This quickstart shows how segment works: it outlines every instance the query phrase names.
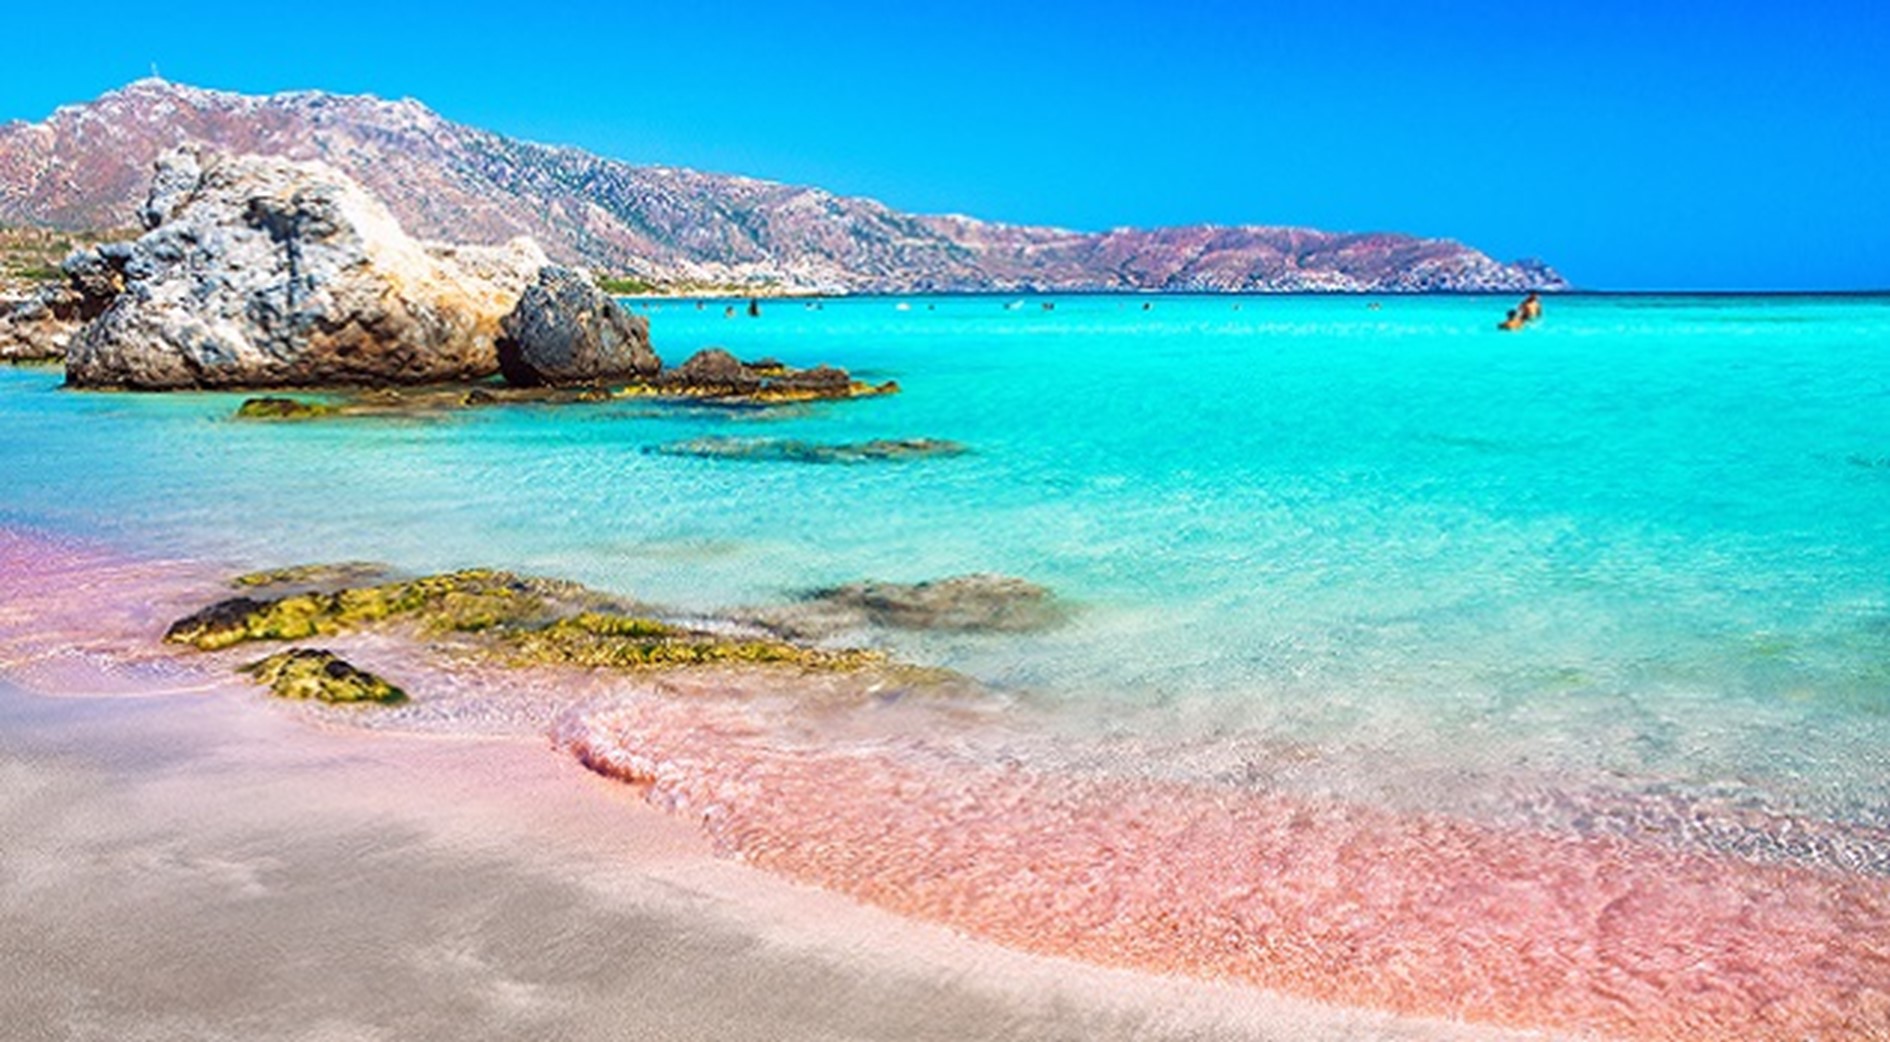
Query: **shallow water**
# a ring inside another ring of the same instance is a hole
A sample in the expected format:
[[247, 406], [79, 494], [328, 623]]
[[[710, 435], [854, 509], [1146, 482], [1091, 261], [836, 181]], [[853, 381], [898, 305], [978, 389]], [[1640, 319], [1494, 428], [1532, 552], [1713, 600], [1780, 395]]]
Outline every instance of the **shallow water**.
[[[1890, 977], [1883, 889], [1890, 863], [1890, 406], [1890, 299], [1558, 297], [1541, 325], [1513, 335], [1491, 329], [1506, 301], [1476, 298], [1159, 298], [1088, 298], [1010, 309], [990, 298], [765, 303], [759, 320], [673, 302], [650, 307], [657, 349], [673, 362], [705, 344], [901, 381], [898, 397], [766, 412], [678, 409], [631, 401], [592, 406], [494, 408], [441, 418], [275, 425], [228, 422], [233, 395], [126, 396], [62, 393], [51, 371], [0, 370], [0, 523], [103, 539], [135, 553], [243, 566], [368, 557], [419, 570], [486, 563], [570, 577], [692, 611], [766, 602], [815, 585], [999, 570], [1048, 584], [1077, 608], [1069, 626], [1026, 637], [862, 634], [910, 658], [961, 669], [1013, 695], [1009, 717], [968, 729], [920, 718], [823, 746], [782, 715], [647, 699], [575, 719], [566, 740], [601, 764], [623, 755], [676, 765], [658, 794], [709, 803], [734, 853], [873, 900], [1029, 944], [1069, 908], [1040, 906], [1087, 871], [1119, 926], [1043, 946], [1108, 961], [1241, 977], [1326, 998], [1502, 1021], [1699, 1038], [1758, 1017], [1771, 1033], [1867, 1037]], [[650, 449], [703, 436], [837, 443], [937, 437], [969, 446], [965, 456], [831, 465], [661, 455]], [[836, 863], [808, 851], [857, 848], [880, 800], [815, 808], [783, 797], [865, 761], [958, 835], [887, 825], [884, 855]], [[1464, 895], [1414, 917], [1412, 894], [1312, 857], [1303, 879], [1250, 838], [1275, 826], [1308, 830], [1291, 848], [1403, 860], [1411, 886]], [[1605, 928], [1671, 936], [1662, 904], [1700, 925], [1676, 953], [1617, 946], [1635, 988], [1604, 981], [1606, 960], [1520, 954], [1518, 936], [1595, 954]], [[1252, 861], [1248, 888], [1228, 906], [1195, 890], [1238, 883], [1162, 861], [1124, 835], [1167, 826], [1199, 839], [1202, 869]], [[1076, 829], [1095, 842], [1035, 856], [1004, 837]], [[890, 869], [931, 853], [942, 904]], [[1257, 908], [1274, 918], [1204, 939], [1204, 922]], [[1166, 948], [1148, 924], [1185, 907], [1197, 918]], [[993, 885], [1034, 858], [1066, 868]], [[712, 743], [724, 711], [746, 730]], [[1426, 955], [1397, 938], [1442, 938]]]

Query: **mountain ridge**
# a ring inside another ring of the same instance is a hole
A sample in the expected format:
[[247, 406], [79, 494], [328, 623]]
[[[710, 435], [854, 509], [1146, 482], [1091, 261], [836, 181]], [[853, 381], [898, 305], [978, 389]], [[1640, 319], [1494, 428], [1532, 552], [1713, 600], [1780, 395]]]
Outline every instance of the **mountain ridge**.
[[253, 96], [145, 78], [85, 102], [59, 106], [43, 121], [0, 124], [0, 222], [79, 228], [126, 226], [144, 194], [157, 153], [190, 140], [228, 150], [324, 160], [368, 185], [416, 236], [483, 244], [530, 234], [555, 259], [662, 283], [740, 284], [825, 292], [1000, 291], [1298, 291], [1393, 292], [1567, 289], [1566, 281], [1540, 261], [1505, 264], [1454, 240], [1254, 225], [1202, 225], [1095, 232], [985, 221], [960, 214], [922, 215], [899, 212], [874, 199], [751, 177], [611, 159], [568, 145], [539, 144], [448, 120], [420, 101], [304, 90]]

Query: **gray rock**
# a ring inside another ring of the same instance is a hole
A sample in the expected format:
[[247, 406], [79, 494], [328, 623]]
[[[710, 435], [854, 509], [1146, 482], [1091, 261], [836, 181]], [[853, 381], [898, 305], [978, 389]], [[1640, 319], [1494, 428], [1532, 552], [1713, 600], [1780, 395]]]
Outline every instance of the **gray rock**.
[[0, 361], [55, 361], [65, 357], [71, 340], [83, 324], [97, 317], [123, 289], [122, 252], [103, 248], [75, 251], [61, 265], [66, 281], [44, 287], [22, 301], [17, 301], [0, 316]]
[[584, 275], [566, 268], [546, 265], [523, 292], [515, 309], [502, 320], [503, 335], [498, 342], [498, 364], [508, 383], [521, 386], [619, 382], [653, 377], [662, 364], [650, 345], [648, 320], [628, 312]]
[[77, 322], [60, 319], [50, 299], [52, 291], [42, 290], [39, 294], [17, 302], [0, 317], [0, 361], [9, 362], [57, 361], [65, 356], [71, 338], [78, 328]]
[[407, 236], [384, 206], [350, 179], [324, 164], [178, 148], [160, 157], [142, 218], [149, 230], [134, 242], [101, 247], [68, 276], [93, 280], [114, 274], [123, 290], [72, 339], [67, 358], [67, 381], [77, 386], [117, 386], [143, 389], [417, 383], [481, 378], [496, 372], [501, 320], [515, 308], [525, 287], [547, 262], [535, 243], [523, 238], [502, 247], [431, 247]]
[[654, 384], [661, 393], [712, 401], [727, 405], [768, 405], [851, 398], [898, 393], [898, 385], [891, 381], [875, 386], [857, 382], [844, 370], [824, 365], [799, 371], [770, 358], [756, 363], [744, 363], [722, 348], [706, 348], [694, 354], [683, 365], [661, 371]]
[[653, 454], [727, 460], [824, 464], [847, 464], [873, 462], [897, 462], [964, 455], [970, 450], [962, 443], [932, 438], [881, 439], [852, 443], [819, 443], [788, 439], [708, 436], [657, 446], [649, 450]]
[[773, 383], [782, 389], [816, 392], [824, 394], [844, 394], [851, 385], [851, 377], [845, 370], [821, 364], [811, 369], [786, 372]]
[[95, 319], [123, 292], [125, 284], [125, 270], [134, 253], [131, 243], [107, 243], [89, 250], [76, 250], [62, 262], [61, 269], [66, 278], [66, 287], [71, 312], [62, 317], [82, 323]]
[[820, 639], [868, 627], [977, 633], [1030, 632], [1052, 628], [1066, 619], [1066, 609], [1047, 588], [1019, 578], [990, 574], [974, 574], [912, 584], [869, 581], [810, 591], [795, 604], [758, 610], [744, 619], [795, 639]]
[[662, 373], [662, 383], [699, 392], [711, 392], [723, 394], [750, 394], [762, 387], [761, 377], [726, 350], [719, 348], [707, 348], [698, 352], [680, 365]]

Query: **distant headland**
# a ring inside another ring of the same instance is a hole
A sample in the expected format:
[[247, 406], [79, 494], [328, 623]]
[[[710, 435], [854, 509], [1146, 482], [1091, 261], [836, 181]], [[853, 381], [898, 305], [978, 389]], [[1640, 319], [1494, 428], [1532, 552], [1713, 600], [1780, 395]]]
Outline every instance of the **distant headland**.
[[629, 163], [571, 148], [536, 144], [448, 121], [418, 101], [304, 91], [258, 96], [191, 87], [150, 77], [53, 113], [42, 122], [0, 125], [0, 223], [87, 231], [133, 226], [157, 155], [183, 142], [202, 143], [225, 151], [323, 160], [363, 183], [416, 237], [495, 245], [522, 235], [533, 237], [553, 260], [653, 288], [719, 285], [763, 291], [836, 293], [949, 291], [1442, 292], [1557, 290], [1570, 288], [1557, 272], [1538, 260], [1504, 263], [1459, 242], [1389, 233], [1335, 233], [1301, 228], [1201, 226], [1087, 232], [902, 213], [873, 200], [745, 177]]

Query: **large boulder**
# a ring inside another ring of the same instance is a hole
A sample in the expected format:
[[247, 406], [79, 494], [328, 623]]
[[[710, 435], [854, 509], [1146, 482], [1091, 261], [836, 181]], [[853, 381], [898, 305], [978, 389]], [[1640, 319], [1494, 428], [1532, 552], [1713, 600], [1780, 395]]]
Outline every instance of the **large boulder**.
[[523, 292], [515, 309], [502, 320], [503, 335], [498, 343], [498, 364], [507, 381], [518, 386], [589, 384], [633, 381], [655, 376], [662, 364], [650, 345], [648, 320], [630, 313], [581, 273], [562, 267], [546, 266]]
[[524, 238], [498, 248], [424, 244], [406, 235], [386, 208], [351, 179], [323, 163], [180, 148], [160, 156], [142, 219], [148, 231], [134, 242], [101, 248], [100, 254], [122, 277], [123, 291], [73, 338], [67, 354], [67, 378], [72, 385], [147, 388], [413, 383], [481, 378], [497, 372], [501, 322], [548, 261], [536, 244]]

